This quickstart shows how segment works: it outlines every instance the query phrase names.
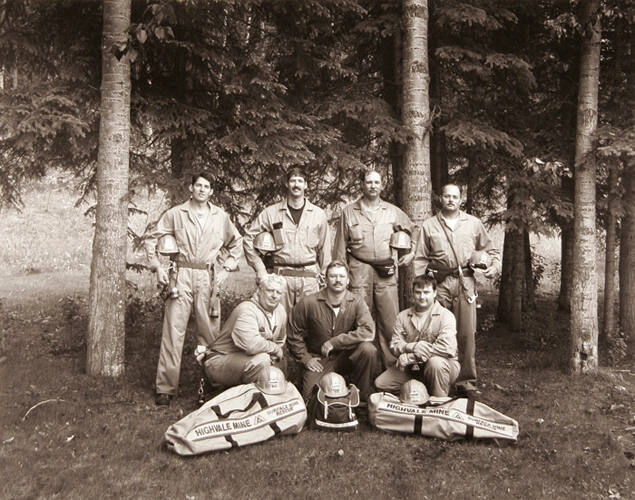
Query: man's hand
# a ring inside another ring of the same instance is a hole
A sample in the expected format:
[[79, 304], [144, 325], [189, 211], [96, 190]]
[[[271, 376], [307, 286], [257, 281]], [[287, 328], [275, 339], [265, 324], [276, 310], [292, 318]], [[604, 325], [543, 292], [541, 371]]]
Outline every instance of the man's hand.
[[224, 267], [216, 273], [215, 278], [216, 285], [219, 285], [223, 283], [227, 278], [229, 274], [229, 271], [225, 268]]
[[272, 359], [272, 360], [276, 360], [278, 361], [282, 359], [283, 357], [283, 350], [281, 346], [277, 345], [275, 349], [269, 353]]
[[497, 277], [499, 273], [498, 266], [494, 265], [490, 265], [483, 273], [486, 278], [493, 279]]
[[415, 252], [411, 250], [411, 252], [402, 256], [398, 261], [398, 265], [399, 267], [406, 266], [410, 265], [415, 256]]
[[426, 362], [429, 358], [432, 350], [431, 345], [423, 341], [421, 341], [416, 343], [413, 352], [422, 362]]
[[326, 358], [333, 349], [333, 346], [330, 341], [327, 341], [322, 345], [321, 350], [322, 355]]
[[156, 271], [157, 281], [160, 286], [165, 286], [167, 285], [169, 281], [168, 274], [163, 267], [159, 266], [156, 269]]
[[323, 367], [321, 363], [320, 362], [319, 358], [312, 358], [306, 363], [306, 367], [309, 371], [316, 372], [321, 372], [323, 371]]
[[256, 283], [257, 285], [265, 279], [267, 275], [266, 271], [265, 273], [258, 273], [256, 279]]
[[396, 364], [396, 366], [399, 370], [404, 371], [406, 367], [410, 364], [409, 355], [408, 353], [402, 353], [398, 358]]

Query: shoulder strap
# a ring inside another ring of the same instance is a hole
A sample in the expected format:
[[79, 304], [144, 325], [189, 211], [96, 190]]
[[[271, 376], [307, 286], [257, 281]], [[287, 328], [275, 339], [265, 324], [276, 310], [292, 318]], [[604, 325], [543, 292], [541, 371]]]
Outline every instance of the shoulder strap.
[[448, 234], [447, 230], [440, 214], [441, 213], [437, 213], [437, 218], [442, 229], [450, 246], [456, 261], [459, 271], [460, 273], [461, 268], [461, 264], [452, 242]]

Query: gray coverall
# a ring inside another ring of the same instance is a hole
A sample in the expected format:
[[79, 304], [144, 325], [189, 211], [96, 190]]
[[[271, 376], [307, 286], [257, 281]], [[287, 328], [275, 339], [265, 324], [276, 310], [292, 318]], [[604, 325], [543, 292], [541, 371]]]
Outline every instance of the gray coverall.
[[395, 320], [399, 311], [399, 303], [397, 281], [397, 272], [392, 276], [385, 278], [379, 276], [372, 266], [355, 258], [356, 255], [366, 261], [380, 261], [390, 258], [397, 264], [397, 252], [389, 247], [390, 239], [396, 224], [410, 232], [413, 246], [416, 245], [419, 232], [417, 227], [401, 209], [381, 199], [378, 210], [372, 215], [362, 210], [360, 199], [344, 208], [339, 222], [333, 248], [333, 259], [349, 263], [351, 290], [365, 299], [370, 310], [374, 313], [377, 324], [377, 337], [384, 367], [394, 366], [396, 360], [389, 347]]
[[242, 238], [225, 211], [219, 207], [208, 203], [210, 210], [202, 228], [198, 227], [195, 217], [191, 212], [191, 202], [187, 201], [170, 209], [163, 214], [145, 244], [147, 256], [152, 269], [156, 269], [160, 264], [156, 251], [157, 240], [167, 233], [175, 237], [180, 252], [177, 259], [179, 265], [177, 284], [179, 295], [177, 299], [168, 299], [165, 306], [161, 344], [156, 377], [156, 392], [175, 395], [179, 382], [181, 357], [185, 334], [190, 315], [194, 311], [197, 327], [197, 339], [199, 345], [207, 345], [213, 341], [220, 328], [220, 307], [217, 296], [213, 305], [214, 317], [210, 317], [210, 299], [214, 291], [213, 274], [213, 267], [217, 262], [230, 270], [235, 270], [242, 253]]

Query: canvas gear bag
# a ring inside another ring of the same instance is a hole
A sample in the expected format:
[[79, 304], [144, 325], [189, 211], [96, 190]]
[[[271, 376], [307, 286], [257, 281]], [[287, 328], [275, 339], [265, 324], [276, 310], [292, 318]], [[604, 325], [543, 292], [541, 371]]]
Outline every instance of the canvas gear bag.
[[519, 429], [517, 421], [473, 399], [463, 398], [431, 397], [428, 403], [420, 405], [412, 405], [401, 402], [397, 396], [387, 393], [373, 393], [369, 399], [369, 420], [373, 426], [383, 430], [427, 436], [448, 440], [493, 438], [513, 440], [517, 439]]
[[358, 421], [354, 409], [358, 406], [360, 401], [358, 388], [355, 385], [349, 384], [347, 394], [339, 397], [333, 397], [327, 396], [320, 386], [316, 386], [308, 403], [308, 410], [310, 422], [313, 428], [336, 431], [355, 431], [358, 427]]
[[185, 456], [249, 445], [267, 440], [277, 435], [296, 434], [301, 431], [306, 421], [307, 415], [305, 404], [299, 392], [292, 383], [287, 382], [285, 390], [278, 394], [266, 394], [254, 384], [246, 384], [233, 387], [213, 398], [196, 410], [169, 427], [165, 434], [165, 440], [169, 449], [180, 455]]

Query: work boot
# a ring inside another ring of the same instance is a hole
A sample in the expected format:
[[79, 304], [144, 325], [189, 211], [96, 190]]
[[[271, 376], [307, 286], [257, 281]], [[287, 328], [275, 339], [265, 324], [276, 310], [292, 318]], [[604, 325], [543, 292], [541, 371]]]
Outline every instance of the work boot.
[[155, 402], [157, 406], [169, 406], [172, 398], [173, 397], [169, 394], [161, 393], [157, 393], [155, 398]]

